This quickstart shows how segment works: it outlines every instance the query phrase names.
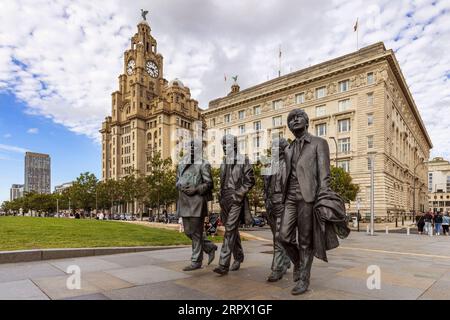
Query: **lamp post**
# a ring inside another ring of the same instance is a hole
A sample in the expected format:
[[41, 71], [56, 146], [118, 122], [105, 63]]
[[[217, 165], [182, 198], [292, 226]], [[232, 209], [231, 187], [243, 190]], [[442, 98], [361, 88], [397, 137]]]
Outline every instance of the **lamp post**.
[[336, 140], [335, 137], [329, 137], [329, 139], [332, 139], [335, 143], [335, 151], [336, 149], [335, 155], [336, 153], [335, 162], [335, 166], [337, 169], [338, 165], [338, 145]]
[[415, 188], [416, 180], [416, 171], [417, 167], [421, 164], [423, 164], [428, 163], [423, 161], [423, 158], [420, 158], [420, 162], [415, 165], [413, 172], [413, 222], [415, 222], [415, 202], [416, 202], [415, 198], [416, 190], [415, 192], [416, 186]]
[[370, 220], [370, 235], [373, 236], [374, 234], [374, 174], [375, 156], [376, 152], [374, 152], [368, 154], [370, 158], [369, 157], [371, 164], [371, 174], [370, 179], [371, 183], [370, 200], [370, 215], [371, 213]]

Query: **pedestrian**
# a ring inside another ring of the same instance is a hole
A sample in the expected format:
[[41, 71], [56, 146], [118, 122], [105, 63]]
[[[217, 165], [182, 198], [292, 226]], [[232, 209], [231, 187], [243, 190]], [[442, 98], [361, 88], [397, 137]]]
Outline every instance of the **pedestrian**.
[[449, 231], [450, 219], [448, 210], [442, 218], [442, 224], [443, 234], [445, 235], [449, 235]]
[[424, 217], [423, 213], [421, 213], [417, 221], [418, 232], [419, 234], [423, 234], [425, 223]]
[[435, 216], [434, 215], [435, 232], [436, 235], [440, 235], [440, 232], [441, 226], [443, 222], [443, 218], [441, 212], [437, 212]]
[[428, 234], [432, 233], [432, 224], [433, 216], [431, 212], [431, 210], [430, 210], [425, 214], [424, 218], [425, 226], [424, 232]]

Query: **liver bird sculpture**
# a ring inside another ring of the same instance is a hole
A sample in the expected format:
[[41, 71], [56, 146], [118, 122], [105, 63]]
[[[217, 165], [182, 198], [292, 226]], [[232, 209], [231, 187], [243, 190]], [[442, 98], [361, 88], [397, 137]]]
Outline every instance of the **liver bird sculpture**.
[[148, 13], [148, 11], [146, 10], [141, 9], [141, 14], [144, 20], [146, 20], [146, 17]]

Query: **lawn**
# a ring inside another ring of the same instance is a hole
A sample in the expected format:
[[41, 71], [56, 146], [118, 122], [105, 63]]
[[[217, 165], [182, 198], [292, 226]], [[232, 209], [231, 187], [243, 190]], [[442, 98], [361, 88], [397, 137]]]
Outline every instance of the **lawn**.
[[[176, 231], [149, 227], [113, 221], [85, 220], [57, 218], [17, 217], [0, 217], [0, 251], [53, 248], [109, 247], [116, 246], [122, 247], [143, 246], [182, 245], [187, 245], [192, 242], [183, 234]], [[215, 237], [214, 242], [222, 241], [222, 237]]]

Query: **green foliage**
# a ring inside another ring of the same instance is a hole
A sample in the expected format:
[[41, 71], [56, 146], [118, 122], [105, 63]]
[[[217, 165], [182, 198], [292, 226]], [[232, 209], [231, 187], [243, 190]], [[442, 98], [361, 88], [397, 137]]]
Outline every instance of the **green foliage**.
[[347, 173], [344, 169], [331, 166], [331, 183], [330, 183], [332, 190], [339, 194], [341, 196], [345, 203], [350, 203], [350, 201], [355, 201], [357, 195], [360, 189], [358, 185], [352, 183], [352, 179], [349, 173]]
[[254, 208], [254, 212], [256, 215], [256, 213], [260, 207], [264, 206], [264, 194], [263, 196], [264, 188], [264, 182], [263, 177], [261, 174], [262, 163], [260, 162], [256, 162], [258, 163], [253, 164], [254, 175], [255, 179], [255, 184], [253, 188], [249, 191], [248, 195], [250, 207]]

